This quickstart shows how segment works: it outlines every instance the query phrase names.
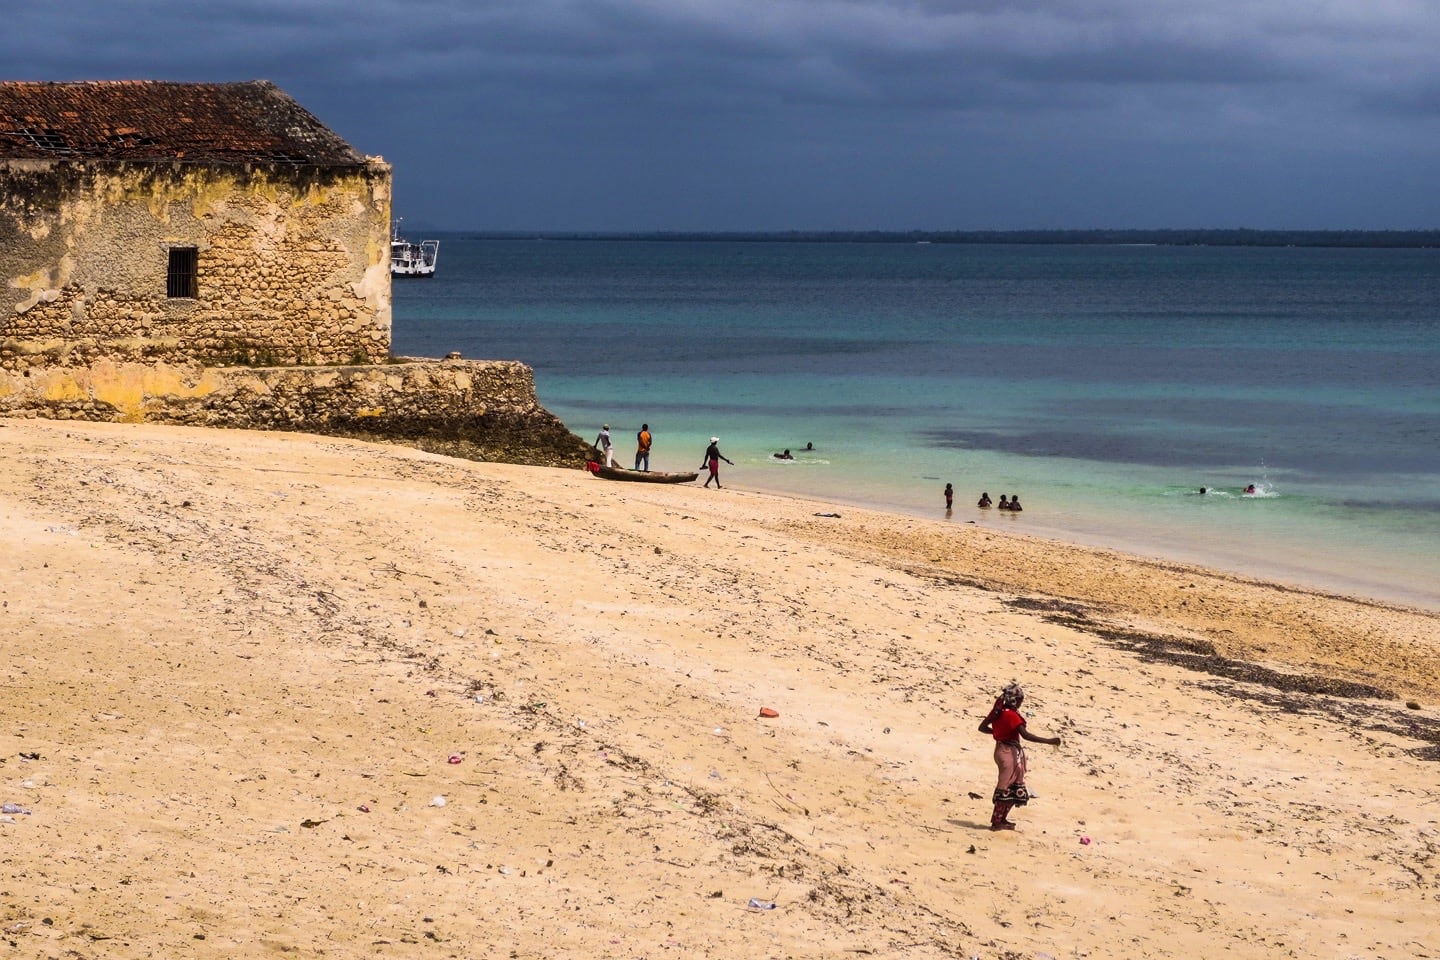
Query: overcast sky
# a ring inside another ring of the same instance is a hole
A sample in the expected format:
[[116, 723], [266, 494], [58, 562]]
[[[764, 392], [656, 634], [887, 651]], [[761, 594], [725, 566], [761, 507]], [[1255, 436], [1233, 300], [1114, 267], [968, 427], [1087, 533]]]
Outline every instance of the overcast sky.
[[396, 210], [410, 228], [524, 230], [997, 229], [1133, 227], [1428, 229], [1440, 228], [1440, 3], [1435, 0], [407, 0], [65, 0], [8, 5], [0, 35], [0, 75], [16, 80], [151, 79], [195, 81], [273, 80], [357, 148], [394, 164]]

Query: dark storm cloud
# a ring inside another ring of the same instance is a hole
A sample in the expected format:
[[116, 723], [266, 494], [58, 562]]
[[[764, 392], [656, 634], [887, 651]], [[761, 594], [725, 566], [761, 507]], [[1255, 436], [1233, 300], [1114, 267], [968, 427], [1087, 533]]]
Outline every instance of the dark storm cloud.
[[414, 219], [451, 227], [617, 229], [1120, 226], [1419, 227], [1440, 222], [1440, 204], [1427, 173], [1439, 162], [1440, 21], [1428, 3], [1315, 4], [1280, 0], [1035, 0], [1025, 3], [906, 0], [389, 0], [196, 3], [75, 0], [10, 9], [0, 43], [6, 76], [18, 79], [273, 79], [359, 148], [396, 164], [396, 197]]

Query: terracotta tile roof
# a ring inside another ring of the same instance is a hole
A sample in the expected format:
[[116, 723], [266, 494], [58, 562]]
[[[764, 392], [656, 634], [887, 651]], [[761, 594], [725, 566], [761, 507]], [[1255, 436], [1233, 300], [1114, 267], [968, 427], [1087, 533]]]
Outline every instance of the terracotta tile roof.
[[17, 82], [0, 82], [0, 159], [76, 159], [145, 162], [243, 163], [248, 162], [343, 166], [362, 164], [365, 158], [270, 81], [230, 83], [184, 83], [151, 81]]

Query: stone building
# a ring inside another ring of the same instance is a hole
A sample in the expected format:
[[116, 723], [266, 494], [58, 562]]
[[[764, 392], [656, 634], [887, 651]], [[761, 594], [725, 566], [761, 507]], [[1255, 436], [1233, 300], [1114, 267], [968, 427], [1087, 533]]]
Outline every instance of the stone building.
[[303, 431], [401, 443], [474, 459], [571, 466], [585, 463], [587, 446], [538, 403], [532, 370], [517, 361], [391, 358], [390, 240], [391, 170], [382, 160], [361, 155], [271, 83], [189, 84], [145, 81], [62, 83], [0, 82], [0, 416]]
[[98, 362], [214, 366], [265, 366], [380, 363], [389, 357], [391, 312], [388, 263], [392, 171], [382, 160], [364, 157], [272, 83], [0, 82], [0, 371], [89, 367]]

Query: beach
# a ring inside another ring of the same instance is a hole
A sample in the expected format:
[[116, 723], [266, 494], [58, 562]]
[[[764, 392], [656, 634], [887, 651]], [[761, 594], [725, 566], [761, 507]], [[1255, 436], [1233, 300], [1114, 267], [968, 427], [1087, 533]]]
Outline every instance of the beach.
[[[0, 797], [6, 888], [0, 923], [14, 957], [293, 956], [707, 958], [1440, 957], [1440, 613], [1026, 536], [1023, 516], [1003, 530], [761, 493], [727, 467], [723, 490], [603, 481], [574, 470], [469, 462], [399, 447], [293, 434], [0, 419], [0, 617], [5, 639]], [[994, 743], [975, 729], [1003, 684], [1023, 683], [1030, 728], [1063, 744], [1029, 746], [1031, 801], [1010, 833], [989, 831]]]

